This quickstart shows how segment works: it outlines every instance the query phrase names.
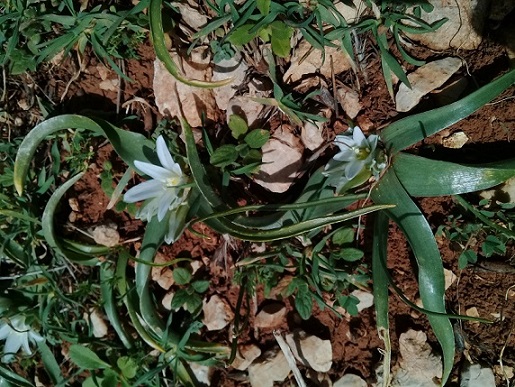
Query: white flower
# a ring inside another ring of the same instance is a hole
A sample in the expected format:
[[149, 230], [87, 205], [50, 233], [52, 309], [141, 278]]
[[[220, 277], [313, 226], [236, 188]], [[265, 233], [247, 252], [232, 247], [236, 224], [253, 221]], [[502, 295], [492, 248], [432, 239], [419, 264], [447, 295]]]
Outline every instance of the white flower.
[[6, 340], [3, 350], [3, 354], [1, 361], [5, 363], [11, 361], [16, 353], [22, 348], [25, 353], [29, 355], [32, 354], [29, 343], [39, 342], [44, 340], [42, 336], [37, 333], [29, 326], [25, 322], [25, 316], [21, 315], [16, 315], [8, 319], [3, 319], [0, 323], [0, 340]]
[[190, 189], [183, 186], [188, 182], [182, 172], [180, 165], [174, 161], [170, 153], [163, 137], [159, 136], [156, 142], [156, 150], [161, 166], [136, 160], [134, 164], [137, 169], [152, 178], [133, 187], [126, 192], [124, 196], [124, 201], [128, 203], [132, 203], [140, 201], [147, 201], [140, 209], [137, 214], [137, 218], [149, 221], [157, 214], [158, 221], [162, 221], [168, 212], [173, 212], [170, 217], [169, 233], [165, 239], [167, 243], [173, 241], [179, 229], [179, 225], [184, 223], [184, 219], [177, 219], [177, 215], [186, 216], [185, 208], [178, 208], [182, 206], [187, 208], [186, 201]]
[[334, 143], [339, 147], [340, 151], [329, 161], [324, 170], [324, 175], [330, 177], [329, 184], [336, 187], [339, 191], [350, 182], [362, 174], [368, 179], [372, 173], [377, 178], [379, 174], [386, 166], [382, 152], [379, 152], [377, 146], [379, 138], [377, 135], [370, 135], [367, 139], [360, 128], [356, 126], [345, 133], [346, 134], [336, 136]]

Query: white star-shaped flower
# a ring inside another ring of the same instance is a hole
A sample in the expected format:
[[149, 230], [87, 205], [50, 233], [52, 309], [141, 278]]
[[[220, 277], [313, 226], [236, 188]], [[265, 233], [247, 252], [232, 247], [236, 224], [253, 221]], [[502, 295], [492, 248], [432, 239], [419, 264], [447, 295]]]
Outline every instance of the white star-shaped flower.
[[329, 184], [336, 187], [338, 191], [363, 172], [370, 171], [376, 178], [379, 173], [386, 165], [383, 161], [379, 162], [376, 159], [380, 156], [377, 147], [379, 137], [376, 135], [371, 135], [367, 138], [363, 133], [360, 128], [356, 126], [345, 133], [346, 134], [336, 136], [334, 142], [338, 147], [340, 151], [329, 161], [324, 170], [324, 175], [331, 177]]
[[156, 149], [158, 158], [161, 165], [156, 165], [146, 162], [136, 160], [134, 164], [137, 169], [152, 178], [133, 187], [126, 192], [124, 196], [124, 202], [131, 203], [142, 201], [147, 201], [140, 209], [137, 214], [137, 218], [150, 221], [156, 214], [158, 221], [162, 221], [168, 212], [175, 212], [176, 216], [171, 216], [170, 221], [169, 233], [165, 240], [169, 243], [176, 238], [171, 235], [176, 233], [181, 223], [184, 224], [184, 219], [177, 219], [178, 215], [185, 217], [187, 211], [185, 211], [189, 188], [185, 187], [187, 180], [183, 173], [179, 164], [174, 161], [167, 146], [163, 137], [159, 136], [156, 142]]
[[28, 355], [32, 354], [29, 343], [36, 343], [44, 340], [44, 338], [36, 332], [28, 325], [25, 322], [25, 316], [21, 315], [16, 315], [8, 319], [3, 319], [0, 323], [0, 340], [5, 340], [5, 344], [3, 350], [3, 355], [1, 361], [5, 363], [9, 362], [13, 359], [15, 354], [21, 349]]

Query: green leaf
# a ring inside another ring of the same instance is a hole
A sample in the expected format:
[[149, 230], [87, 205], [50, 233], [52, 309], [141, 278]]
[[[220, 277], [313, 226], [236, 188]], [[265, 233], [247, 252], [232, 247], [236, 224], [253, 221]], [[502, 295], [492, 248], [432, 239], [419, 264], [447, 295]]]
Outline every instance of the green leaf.
[[458, 268], [461, 270], [465, 268], [469, 263], [474, 265], [477, 261], [477, 253], [472, 250], [464, 250], [460, 255], [458, 259]]
[[62, 374], [58, 363], [53, 353], [48, 346], [44, 340], [37, 343], [38, 351], [41, 355], [41, 359], [45, 367], [45, 369], [51, 380], [54, 385], [64, 384], [64, 378]]
[[25, 137], [19, 147], [16, 157], [14, 168], [14, 182], [16, 190], [20, 195], [23, 193], [24, 183], [31, 163], [38, 146], [49, 136], [61, 130], [78, 129], [84, 129], [105, 135], [111, 143], [120, 157], [130, 166], [134, 169], [134, 161], [137, 160], [149, 162], [155, 161], [154, 159], [149, 160], [147, 156], [149, 154], [154, 155], [155, 144], [140, 134], [127, 131], [118, 128], [104, 120], [77, 115], [63, 115], [54, 117], [42, 122], [31, 130]]
[[339, 246], [346, 244], [351, 243], [354, 241], [355, 233], [353, 229], [351, 228], [345, 227], [347, 228], [341, 228], [339, 229], [333, 234], [332, 239], [332, 243]]
[[101, 384], [101, 387], [110, 387], [118, 385], [119, 377], [117, 373], [113, 370], [109, 369], [104, 372], [103, 377]]
[[236, 46], [242, 46], [247, 44], [257, 36], [257, 34], [251, 34], [250, 31], [254, 26], [254, 24], [245, 24], [237, 28], [235, 28], [227, 38], [227, 41]]
[[390, 380], [391, 366], [391, 345], [389, 329], [389, 302], [388, 279], [387, 273], [385, 272], [387, 257], [388, 234], [389, 228], [389, 220], [385, 212], [382, 211], [375, 214], [374, 217], [372, 263], [372, 280], [373, 286], [374, 306], [376, 313], [376, 325], [380, 339], [383, 341], [384, 345], [383, 375], [384, 381], [383, 386], [387, 386]]
[[72, 344], [69, 350], [70, 359], [75, 363], [78, 367], [91, 370], [111, 368], [109, 364], [100, 359], [98, 355], [90, 349], [84, 346], [77, 344]]
[[[386, 210], [387, 215], [398, 224], [410, 244], [418, 266], [418, 276], [419, 292], [424, 308], [433, 312], [446, 313], [444, 297], [445, 297], [445, 286], [443, 267], [440, 253], [429, 224], [420, 210], [409, 196], [398, 179], [393, 169], [389, 168], [372, 192], [371, 197], [375, 203], [397, 203], [396, 207]], [[452, 369], [454, 361], [455, 345], [453, 328], [447, 316], [427, 314], [428, 319], [442, 348], [443, 354], [443, 365], [442, 386], [446, 383]]]
[[295, 307], [297, 311], [303, 320], [306, 320], [310, 318], [312, 314], [313, 303], [312, 296], [306, 283], [305, 282], [305, 286], [298, 287], [295, 297]]
[[248, 145], [249, 147], [254, 149], [258, 149], [262, 147], [266, 144], [269, 139], [270, 135], [270, 131], [263, 129], [255, 129], [250, 132], [245, 136], [244, 140]]
[[30, 382], [24, 378], [13, 372], [7, 368], [0, 366], [0, 386], [5, 387], [34, 387], [34, 385]]
[[392, 163], [398, 178], [411, 196], [425, 197], [444, 196], [478, 191], [487, 189], [502, 183], [515, 175], [515, 159], [480, 165], [464, 165], [437, 160], [433, 160], [401, 152], [394, 156]]
[[213, 153], [210, 158], [210, 163], [214, 166], [218, 166], [216, 167], [222, 168], [226, 167], [234, 163], [238, 158], [239, 154], [237, 150], [235, 145], [229, 144], [225, 144], [216, 149]]
[[232, 114], [229, 118], [228, 126], [231, 129], [232, 135], [235, 139], [238, 139], [248, 131], [248, 126], [246, 121], [241, 117], [235, 114]]
[[485, 239], [481, 246], [482, 252], [485, 257], [490, 257], [494, 255], [502, 255], [506, 253], [506, 247], [504, 243], [500, 239], [493, 235], [488, 235]]
[[202, 294], [208, 290], [210, 283], [210, 281], [206, 280], [199, 280], [191, 283], [192, 288], [198, 293]]
[[274, 21], [271, 25], [272, 30], [271, 39], [272, 51], [276, 56], [284, 58], [288, 56], [291, 50], [291, 41], [290, 41], [294, 31], [291, 27], [280, 21]]
[[188, 269], [180, 267], [178, 267], [173, 270], [173, 276], [174, 280], [177, 285], [185, 285], [189, 283], [191, 281], [192, 277], [191, 273]]
[[117, 365], [120, 370], [125, 378], [130, 379], [134, 378], [136, 375], [139, 367], [136, 361], [133, 359], [127, 356], [121, 356], [117, 361]]
[[256, 5], [258, 9], [262, 15], [267, 15], [271, 12], [270, 11], [271, 0], [256, 0]]
[[115, 277], [115, 272], [113, 267], [106, 262], [104, 262], [100, 268], [100, 285], [103, 304], [105, 313], [111, 325], [118, 335], [123, 344], [127, 348], [132, 348], [133, 344], [133, 338], [129, 335], [121, 321], [118, 309], [117, 309], [115, 297], [113, 290], [113, 284], [111, 279]]
[[336, 256], [337, 257], [349, 262], [353, 262], [361, 259], [364, 255], [363, 251], [360, 250], [355, 248], [343, 248], [335, 254]]
[[512, 85], [515, 81], [515, 69], [511, 71], [458, 101], [446, 106], [422, 113], [409, 116], [398, 121], [390, 125], [382, 131], [381, 137], [390, 153], [394, 154], [413, 145], [427, 137], [436, 133], [446, 128], [468, 116], [495, 98]]

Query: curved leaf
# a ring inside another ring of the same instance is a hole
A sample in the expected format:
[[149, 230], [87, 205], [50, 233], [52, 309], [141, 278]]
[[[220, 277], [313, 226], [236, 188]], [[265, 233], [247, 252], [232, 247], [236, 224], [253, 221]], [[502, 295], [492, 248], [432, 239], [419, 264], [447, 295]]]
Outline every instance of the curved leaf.
[[483, 190], [501, 184], [515, 175], [515, 159], [498, 162], [472, 166], [437, 160], [433, 160], [401, 152], [394, 157], [393, 167], [400, 181], [406, 190], [411, 196], [428, 197], [454, 195]]
[[[443, 266], [439, 250], [430, 227], [424, 216], [405, 190], [396, 176], [394, 169], [389, 168], [371, 194], [372, 201], [379, 204], [395, 203], [396, 207], [386, 210], [387, 215], [396, 222], [406, 237], [414, 253], [419, 270], [418, 275], [419, 291], [424, 308], [434, 312], [446, 313], [444, 297], [445, 295]], [[455, 351], [454, 333], [449, 317], [440, 315], [427, 315], [428, 319], [442, 348], [444, 363], [442, 379], [442, 386], [446, 383], [452, 369]]]
[[413, 145], [427, 137], [438, 132], [443, 129], [448, 127], [471, 114], [496, 97], [509, 87], [515, 83], [515, 69], [511, 71], [458, 101], [446, 106], [422, 113], [409, 116], [398, 121], [390, 125], [382, 131], [381, 137], [387, 148], [392, 154], [396, 153]]
[[[74, 261], [78, 260], [78, 262], [83, 263], [92, 259], [92, 257], [87, 255], [84, 257], [71, 253], [64, 248], [55, 232], [54, 219], [55, 212], [62, 197], [66, 192], [70, 188], [82, 177], [84, 173], [80, 173], [73, 177], [67, 181], [55, 191], [49, 199], [42, 215], [42, 229], [44, 238], [50, 247], [57, 253]], [[98, 262], [95, 258], [94, 263]]]
[[376, 324], [379, 337], [384, 343], [383, 376], [383, 386], [386, 387], [390, 385], [391, 373], [391, 344], [389, 330], [389, 322], [388, 318], [389, 310], [389, 303], [388, 280], [382, 262], [386, 262], [387, 256], [388, 232], [388, 218], [385, 213], [381, 211], [375, 214], [374, 224], [373, 239], [372, 270], [374, 305], [376, 313]]
[[77, 115], [63, 115], [51, 118], [39, 124], [30, 131], [26, 136], [20, 146], [17, 153], [14, 168], [14, 184], [18, 194], [22, 194], [25, 180], [31, 163], [38, 146], [44, 141], [46, 137], [62, 130], [69, 129], [86, 129], [98, 134], [102, 134], [109, 139], [114, 148], [119, 155], [130, 167], [134, 168], [134, 160], [153, 162], [155, 144], [142, 135], [123, 130], [118, 128], [104, 120]]
[[171, 75], [181, 82], [191, 86], [203, 88], [214, 88], [226, 85], [232, 82], [232, 78], [227, 79], [215, 82], [210, 82], [186, 78], [179, 70], [179, 69], [170, 56], [167, 49], [165, 41], [162, 19], [162, 0], [151, 0], [149, 8], [149, 18], [151, 38], [157, 58], [162, 62]]
[[108, 318], [111, 325], [114, 329], [125, 347], [130, 349], [133, 345], [132, 337], [127, 333], [120, 319], [119, 313], [117, 308], [113, 290], [114, 284], [115, 283], [111, 282], [115, 275], [115, 271], [109, 264], [105, 263], [100, 268], [100, 286], [104, 310]]

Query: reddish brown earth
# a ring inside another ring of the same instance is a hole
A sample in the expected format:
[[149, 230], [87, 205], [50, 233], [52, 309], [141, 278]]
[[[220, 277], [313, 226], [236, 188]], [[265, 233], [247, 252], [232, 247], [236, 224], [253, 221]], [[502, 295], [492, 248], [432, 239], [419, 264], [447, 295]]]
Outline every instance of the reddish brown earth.
[[[481, 317], [495, 319], [495, 323], [490, 325], [464, 321], [455, 323], [457, 337], [465, 343], [455, 360], [460, 362], [467, 356], [494, 366], [504, 348], [504, 364], [515, 367], [515, 337], [512, 333], [515, 322], [515, 292], [509, 290], [515, 281], [511, 263], [512, 256], [494, 257], [501, 265], [498, 271], [487, 271], [473, 267], [459, 271], [457, 267], [458, 252], [452, 250], [448, 240], [439, 239], [444, 265], [458, 275], [458, 280], [447, 292], [449, 312], [463, 313], [471, 307], [476, 307]], [[338, 318], [332, 312], [316, 310], [310, 321], [302, 321], [293, 309], [291, 299], [281, 300], [289, 311], [287, 319], [278, 328], [284, 332], [301, 328], [322, 338], [330, 339], [333, 347], [333, 366], [330, 373], [332, 381], [346, 373], [356, 373], [372, 383], [375, 378], [375, 370], [381, 359], [381, 343], [376, 332], [373, 308], [365, 310], [356, 317]], [[142, 132], [151, 131], [160, 117], [156, 116], [152, 94], [153, 54], [149, 45], [141, 48], [141, 59], [128, 61], [126, 65], [127, 74], [133, 79], [133, 83], [124, 82], [120, 97], [116, 92], [99, 89], [98, 60], [89, 56], [85, 69], [70, 86], [59, 109], [63, 112], [87, 113], [101, 111], [116, 119], [116, 106], [139, 96], [150, 105], [134, 102], [131, 112], [139, 116], [142, 123], [130, 129]], [[449, 129], [446, 135], [458, 130], [463, 131], [472, 139], [463, 149], [450, 151], [440, 148], [442, 135], [432, 136], [413, 150], [429, 157], [441, 157], [455, 161], [476, 162], [511, 157], [514, 149], [509, 139], [515, 128], [515, 106], [513, 100], [500, 98]], [[201, 224], [198, 231], [211, 237], [206, 239], [187, 231], [176, 244], [162, 247], [162, 253], [171, 259], [184, 254], [205, 264], [200, 272], [212, 281], [207, 295], [219, 294], [235, 307], [239, 289], [233, 283], [234, 264], [248, 247], [242, 242], [227, 244], [221, 236], [214, 234]], [[117, 160], [108, 144], [97, 147], [97, 154], [85, 176], [74, 188], [74, 192], [68, 196], [78, 198], [80, 209], [78, 224], [85, 227], [110, 220], [117, 224], [123, 241], [143, 235], [144, 225], [127, 214], [105, 210], [108, 198], [101, 189], [99, 176], [104, 160]], [[364, 107], [356, 122], [369, 124], [369, 132], [378, 129], [400, 116], [395, 111], [382, 80], [377, 55], [373, 54], [368, 65], [369, 84], [360, 79], [361, 95]], [[394, 226], [390, 228], [388, 265], [396, 282], [411, 300], [417, 300], [418, 290], [415, 280], [413, 258], [404, 238]], [[501, 47], [492, 42], [486, 42], [476, 53], [459, 52], [468, 63], [467, 69], [478, 84], [484, 84], [507, 70], [508, 61]], [[438, 351], [438, 345], [424, 315], [411, 309], [392, 294], [390, 298], [390, 316], [394, 361], [397, 351], [398, 336], [409, 328], [422, 329], [428, 334], [431, 345]], [[52, 79], [37, 79], [47, 92], [56, 101], [60, 99], [69, 80], [74, 76], [78, 65], [69, 58], [67, 65], [52, 69]], [[445, 221], [448, 214], [456, 214], [459, 210], [450, 198], [418, 200], [434, 230]], [[251, 327], [254, 317], [252, 312], [249, 318], [249, 328], [239, 336], [240, 343], [255, 343], [265, 350], [275, 344], [271, 329], [258, 332]], [[230, 369], [217, 371], [218, 385], [233, 386], [241, 384]], [[228, 331], [204, 334], [210, 340], [230, 344]], [[252, 311], [259, 310], [264, 300], [263, 292], [259, 290], [256, 305], [243, 305]], [[418, 109], [435, 106], [435, 101], [428, 97]], [[125, 171], [119, 162], [115, 168], [117, 178]], [[365, 240], [366, 260], [370, 259], [370, 248]], [[515, 93], [513, 87], [502, 96], [507, 98]], [[333, 128], [329, 125], [327, 138], [334, 136]], [[341, 81], [349, 80], [353, 75], [342, 74]], [[337, 132], [346, 127], [339, 124]], [[110, 77], [117, 78], [112, 71]]]

